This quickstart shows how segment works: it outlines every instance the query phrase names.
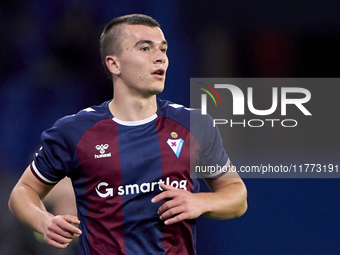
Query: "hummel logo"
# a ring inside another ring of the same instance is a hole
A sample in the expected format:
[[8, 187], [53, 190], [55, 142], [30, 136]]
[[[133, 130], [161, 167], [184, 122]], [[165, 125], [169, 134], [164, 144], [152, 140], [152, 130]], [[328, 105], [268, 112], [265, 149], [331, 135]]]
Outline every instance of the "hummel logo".
[[103, 145], [103, 144], [99, 145], [95, 145], [97, 146], [95, 148], [100, 151], [101, 154], [104, 154], [106, 149], [108, 149], [109, 145], [107, 144]]
[[106, 154], [105, 153], [105, 149], [106, 151], [109, 147], [109, 145], [107, 144], [103, 144], [99, 145], [96, 145], [95, 147], [100, 153], [100, 155], [96, 155], [95, 153], [94, 157], [97, 158], [111, 157], [111, 152]]

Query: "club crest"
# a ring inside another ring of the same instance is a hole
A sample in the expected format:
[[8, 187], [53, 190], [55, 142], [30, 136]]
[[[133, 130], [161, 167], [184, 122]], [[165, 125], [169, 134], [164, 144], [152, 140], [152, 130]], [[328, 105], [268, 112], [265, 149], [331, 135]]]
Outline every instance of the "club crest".
[[[182, 138], [176, 139], [170, 139], [170, 137], [167, 141], [167, 143], [169, 146], [173, 151], [177, 157], [178, 159], [181, 152], [183, 146], [184, 140]], [[176, 134], [176, 138], [177, 137], [177, 133], [173, 132], [171, 132]], [[172, 137], [174, 136], [172, 135], [171, 135]]]

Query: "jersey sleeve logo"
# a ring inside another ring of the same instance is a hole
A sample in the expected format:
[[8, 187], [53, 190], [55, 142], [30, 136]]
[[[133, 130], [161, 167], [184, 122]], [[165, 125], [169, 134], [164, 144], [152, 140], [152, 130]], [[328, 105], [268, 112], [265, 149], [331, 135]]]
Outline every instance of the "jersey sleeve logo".
[[[182, 138], [176, 139], [170, 139], [170, 137], [167, 141], [167, 143], [172, 150], [179, 159], [179, 157], [183, 146], [184, 140]], [[178, 134], [175, 132], [171, 132], [171, 137], [176, 138], [178, 137]]]

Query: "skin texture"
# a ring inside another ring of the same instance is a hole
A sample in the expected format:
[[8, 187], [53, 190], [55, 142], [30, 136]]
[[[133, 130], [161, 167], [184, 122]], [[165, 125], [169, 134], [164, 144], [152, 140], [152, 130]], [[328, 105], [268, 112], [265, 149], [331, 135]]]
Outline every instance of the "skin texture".
[[[138, 25], [123, 25], [124, 33], [124, 39], [122, 43], [122, 51], [120, 55], [110, 55], [106, 57], [106, 64], [112, 75], [114, 86], [114, 99], [110, 102], [109, 109], [116, 118], [125, 121], [135, 121], [148, 118], [157, 112], [156, 95], [163, 91], [166, 73], [169, 63], [166, 53], [168, 46], [161, 28]], [[161, 219], [168, 225], [187, 219], [192, 219], [202, 215], [215, 219], [230, 219], [243, 215], [247, 208], [247, 192], [243, 181], [237, 176], [226, 173], [225, 178], [213, 179], [205, 179], [212, 192], [194, 194], [184, 190], [161, 184], [163, 191], [152, 199], [153, 204], [165, 200], [158, 210]], [[74, 239], [81, 235], [81, 231], [77, 226], [81, 223], [75, 215], [54, 215], [47, 212], [42, 200], [54, 186], [42, 183], [36, 178], [28, 167], [12, 191], [9, 202], [9, 207], [12, 213], [21, 221], [44, 235], [45, 242], [57, 248], [65, 248]]]

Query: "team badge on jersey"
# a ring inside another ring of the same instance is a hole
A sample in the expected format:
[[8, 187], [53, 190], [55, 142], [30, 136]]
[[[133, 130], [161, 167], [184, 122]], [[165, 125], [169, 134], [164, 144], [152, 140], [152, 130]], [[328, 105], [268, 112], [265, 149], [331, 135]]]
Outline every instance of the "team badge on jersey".
[[[167, 141], [167, 143], [169, 146], [173, 151], [177, 157], [178, 159], [181, 152], [183, 146], [184, 140], [182, 138], [176, 139], [170, 139], [170, 137]], [[170, 134], [172, 138], [177, 138], [178, 136], [179, 135], [175, 132], [171, 132], [171, 134]]]

